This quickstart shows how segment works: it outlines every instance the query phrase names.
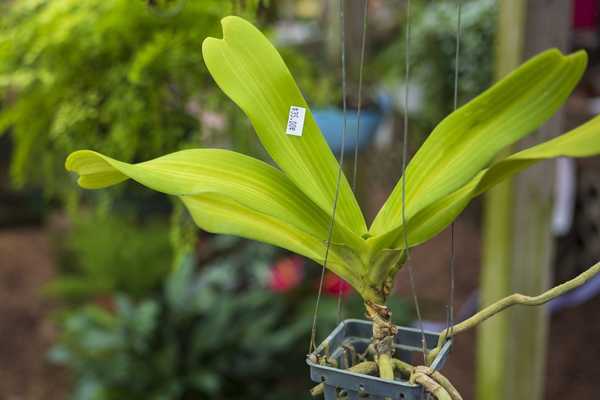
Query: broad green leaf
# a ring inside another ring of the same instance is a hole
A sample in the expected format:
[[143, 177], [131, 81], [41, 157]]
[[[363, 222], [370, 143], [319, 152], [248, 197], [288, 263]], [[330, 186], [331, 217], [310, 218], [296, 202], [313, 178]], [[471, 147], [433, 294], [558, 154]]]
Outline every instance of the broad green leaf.
[[[250, 23], [238, 17], [227, 17], [222, 20], [223, 39], [207, 38], [202, 47], [204, 60], [211, 74], [221, 89], [246, 113], [266, 150], [294, 184], [309, 198], [328, 214], [332, 213], [338, 170], [338, 164], [322, 135], [305, 100], [280, 55], [264, 35]], [[359, 235], [366, 233], [366, 226], [362, 214], [345, 176], [342, 176], [336, 218], [340, 223]], [[286, 135], [286, 127], [291, 106], [305, 107], [306, 113], [303, 133], [301, 137]]]
[[[323, 265], [326, 242], [318, 239], [278, 219], [242, 205], [222, 195], [214, 193], [203, 193], [196, 195], [185, 195], [180, 197], [190, 212], [197, 225], [208, 232], [234, 235], [275, 245], [305, 256]], [[360, 277], [361, 265], [360, 260], [350, 251], [344, 251], [342, 246], [334, 245], [330, 248], [327, 267], [347, 281], [360, 292], [362, 285]]]
[[[111, 186], [130, 178], [152, 189], [179, 197], [187, 207], [197, 225], [209, 232], [234, 235], [275, 245], [305, 256], [323, 265], [330, 217], [309, 199], [279, 170], [263, 162], [235, 152], [221, 149], [197, 149], [182, 151], [137, 164], [124, 163], [87, 149], [70, 154], [66, 162], [66, 169], [79, 173], [79, 184], [85, 188], [93, 189]], [[367, 271], [360, 257], [366, 244], [362, 239], [342, 226], [336, 226], [334, 230], [334, 240], [330, 248], [327, 267], [351, 284], [362, 295], [372, 298], [376, 295], [360, 278]]]
[[[564, 156], [569, 157], [586, 157], [600, 154], [600, 115], [571, 131], [556, 138], [516, 153], [494, 164], [489, 168], [481, 172], [464, 186], [458, 190], [440, 199], [423, 209], [408, 221], [408, 238], [410, 247], [427, 241], [447, 227], [460, 213], [473, 198], [483, 193], [500, 182], [527, 168], [537, 162], [546, 159]], [[402, 227], [395, 229], [388, 237], [384, 236], [375, 239], [374, 247], [402, 247]], [[395, 242], [389, 238], [395, 238]]]
[[[549, 50], [538, 55], [527, 62], [479, 96], [451, 114], [436, 127], [408, 165], [406, 173], [406, 217], [411, 218], [420, 211], [466, 184], [488, 165], [499, 151], [535, 130], [555, 112], [565, 100], [581, 77], [586, 64], [585, 52], [578, 52], [564, 57], [558, 50]], [[377, 216], [369, 233], [376, 235], [392, 231], [401, 226], [402, 204], [402, 191], [399, 183]]]
[[[79, 173], [79, 185], [85, 188], [93, 189], [111, 186], [130, 178], [154, 190], [175, 196], [194, 195], [205, 193], [218, 193], [231, 199], [246, 207], [280, 220], [305, 232], [322, 242], [326, 241], [329, 229], [330, 217], [309, 199], [279, 170], [259, 160], [231, 151], [220, 149], [193, 149], [174, 153], [145, 162], [134, 164], [122, 162], [89, 150], [78, 151], [71, 154], [66, 161], [66, 169]], [[334, 230], [334, 241], [358, 249], [365, 244], [362, 239], [342, 226], [337, 226]]]

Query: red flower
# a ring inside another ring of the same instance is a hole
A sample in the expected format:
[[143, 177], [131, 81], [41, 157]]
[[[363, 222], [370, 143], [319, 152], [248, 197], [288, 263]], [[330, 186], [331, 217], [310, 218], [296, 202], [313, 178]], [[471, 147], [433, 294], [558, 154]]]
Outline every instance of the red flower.
[[273, 292], [282, 293], [286, 292], [298, 286], [301, 282], [303, 278], [303, 261], [301, 257], [295, 256], [290, 256], [280, 260], [271, 268], [268, 286]]
[[338, 294], [345, 296], [349, 295], [352, 290], [350, 285], [344, 280], [339, 277], [333, 273], [327, 272], [325, 277], [324, 286], [324, 290], [326, 294], [334, 296], [338, 296]]

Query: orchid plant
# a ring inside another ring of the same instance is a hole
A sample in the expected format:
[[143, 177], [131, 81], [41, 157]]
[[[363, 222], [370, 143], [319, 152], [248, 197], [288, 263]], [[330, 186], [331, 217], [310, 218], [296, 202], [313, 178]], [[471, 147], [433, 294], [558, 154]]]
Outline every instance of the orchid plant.
[[[477, 97], [447, 116], [431, 133], [407, 166], [403, 180], [398, 183], [369, 227], [348, 182], [343, 173], [338, 183], [339, 164], [323, 137], [298, 86], [277, 50], [257, 28], [241, 18], [232, 16], [222, 19], [223, 39], [207, 38], [202, 45], [203, 59], [216, 83], [244, 112], [250, 120], [262, 144], [277, 166], [225, 149], [189, 149], [136, 164], [125, 163], [90, 150], [75, 151], [66, 159], [66, 168], [79, 174], [79, 186], [88, 189], [104, 188], [131, 179], [154, 190], [179, 197], [201, 229], [214, 233], [234, 235], [264, 242], [287, 249], [321, 264], [325, 263], [326, 246], [330, 245], [326, 267], [349, 283], [365, 301], [368, 315], [374, 320], [374, 340], [381, 340], [395, 332], [389, 322], [390, 311], [384, 306], [395, 275], [404, 263], [405, 241], [410, 248], [431, 239], [450, 224], [474, 197], [538, 161], [559, 156], [582, 157], [600, 154], [600, 116], [566, 134], [501, 159], [496, 156], [508, 146], [534, 131], [557, 111], [577, 84], [586, 66], [587, 55], [581, 51], [566, 56], [554, 49], [540, 53]], [[288, 114], [293, 106], [307, 110], [301, 136], [286, 135]], [[379, 353], [381, 377], [393, 378], [385, 364], [390, 359]], [[333, 219], [333, 205], [337, 198], [337, 210]], [[328, 233], [332, 222], [333, 230], [331, 242]]]

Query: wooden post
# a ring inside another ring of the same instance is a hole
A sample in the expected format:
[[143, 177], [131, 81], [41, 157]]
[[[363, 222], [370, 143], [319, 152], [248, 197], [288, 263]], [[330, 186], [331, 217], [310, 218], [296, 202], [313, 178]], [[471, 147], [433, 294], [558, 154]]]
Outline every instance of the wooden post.
[[[512, 182], [508, 181], [498, 185], [484, 197], [484, 213], [482, 263], [480, 282], [480, 309], [509, 294], [511, 290], [511, 263], [513, 220], [511, 214], [513, 207], [513, 191]], [[505, 400], [506, 396], [505, 384], [507, 379], [508, 332], [509, 318], [507, 314], [503, 313], [481, 325], [478, 331], [476, 362], [476, 391], [477, 399], [486, 400]], [[525, 23], [525, 0], [509, 0], [499, 3], [499, 14], [497, 22], [496, 57], [495, 75], [498, 80], [516, 67], [522, 60]]]
[[[536, 294], [548, 289], [551, 280], [553, 245], [551, 233], [551, 220], [554, 173], [554, 163], [544, 162], [490, 192], [485, 200], [484, 223], [484, 240], [480, 298], [482, 307], [510, 293]], [[484, 400], [540, 400], [543, 396], [548, 319], [544, 307], [536, 308], [516, 308], [480, 326], [477, 347], [477, 398]], [[530, 56], [550, 47], [558, 47], [565, 51], [568, 42], [570, 2], [543, 0], [503, 0], [499, 5], [496, 76], [500, 78]], [[515, 151], [562, 133], [562, 111], [533, 135], [516, 146]]]

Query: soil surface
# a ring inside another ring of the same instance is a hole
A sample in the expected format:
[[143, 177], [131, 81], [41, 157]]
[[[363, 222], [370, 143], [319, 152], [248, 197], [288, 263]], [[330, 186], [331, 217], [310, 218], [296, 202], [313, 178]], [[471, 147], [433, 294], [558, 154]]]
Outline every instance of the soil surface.
[[67, 386], [66, 372], [47, 362], [46, 354], [56, 336], [55, 330], [49, 319], [49, 314], [53, 306], [41, 293], [42, 286], [51, 279], [55, 272], [49, 237], [46, 232], [38, 228], [0, 230], [0, 398], [6, 400], [65, 399]]

